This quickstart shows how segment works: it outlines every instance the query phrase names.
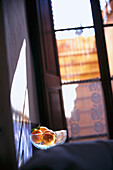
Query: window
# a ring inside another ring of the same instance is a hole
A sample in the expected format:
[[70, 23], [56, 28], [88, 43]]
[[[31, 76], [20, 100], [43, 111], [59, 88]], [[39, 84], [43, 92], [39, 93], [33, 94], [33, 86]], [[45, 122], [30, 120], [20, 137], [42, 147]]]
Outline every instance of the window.
[[71, 0], [51, 0], [53, 13], [54, 27], [56, 38], [58, 54], [62, 87], [64, 104], [65, 112], [68, 128], [69, 136], [70, 140], [79, 139], [109, 138], [113, 138], [113, 128], [111, 123], [113, 115], [112, 90], [111, 88], [113, 68], [112, 63], [112, 44], [113, 42], [111, 38], [113, 33], [112, 29], [113, 23], [112, 11], [113, 5], [113, 1], [107, 0], [102, 0], [98, 1], [92, 0], [79, 1]]
[[[9, 92], [8, 90], [11, 86], [15, 70], [17, 65], [20, 52], [25, 52], [22, 56], [26, 56], [27, 68], [28, 95], [25, 100], [28, 111], [26, 115], [27, 117], [27, 124], [21, 121], [17, 121], [22, 118], [21, 112], [18, 120], [18, 115], [13, 114], [14, 127], [19, 132], [18, 136], [15, 132], [15, 138], [20, 136], [20, 153], [19, 150], [19, 146], [17, 146], [17, 156], [19, 156], [18, 165], [20, 166], [25, 163], [29, 156], [32, 156], [32, 150], [21, 140], [21, 137], [29, 142], [29, 134], [26, 138], [23, 132], [30, 133], [31, 123], [40, 123], [54, 130], [65, 129], [67, 128], [66, 123], [67, 122], [70, 140], [82, 139], [107, 138], [113, 139], [113, 115], [112, 86], [113, 78], [112, 55], [112, 32], [113, 22], [112, 18], [113, 0], [83, 0], [76, 1], [74, 0], [65, 0], [65, 4], [57, 13], [54, 9], [56, 7], [55, 2], [60, 3], [59, 8], [63, 0], [25, 0], [27, 1], [11, 1], [10, 5], [6, 1], [2, 1], [1, 11], [0, 15], [1, 19], [1, 46], [2, 61], [1, 64], [1, 93], [3, 97], [1, 101], [1, 108], [4, 113], [1, 118], [1, 132], [9, 128], [9, 133], [2, 137], [2, 141], [9, 141], [7, 146], [7, 142], [1, 142], [3, 148], [4, 158], [15, 161], [13, 149], [13, 138], [11, 125], [9, 101]], [[55, 16], [60, 13], [60, 27], [57, 27]], [[51, 5], [51, 1], [53, 5], [54, 22], [54, 29], [53, 26], [53, 22]], [[63, 92], [66, 120], [64, 114], [62, 96], [62, 90]], [[20, 135], [20, 128], [23, 127], [22, 135]], [[26, 67], [26, 63], [23, 63], [24, 67], [22, 69]], [[56, 40], [55, 42], [54, 32], [56, 35]], [[71, 12], [69, 11], [72, 4]], [[7, 119], [7, 127], [5, 122]], [[59, 64], [60, 66], [60, 73], [59, 70]], [[15, 16], [13, 14], [15, 10]], [[2, 64], [3, 62], [6, 67]]]

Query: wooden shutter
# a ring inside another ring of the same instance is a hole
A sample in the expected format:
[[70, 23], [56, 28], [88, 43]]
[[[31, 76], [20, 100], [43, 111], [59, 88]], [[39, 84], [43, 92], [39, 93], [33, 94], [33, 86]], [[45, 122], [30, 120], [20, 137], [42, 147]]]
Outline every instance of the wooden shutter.
[[34, 65], [36, 78], [37, 88], [39, 103], [40, 118], [41, 124], [47, 125], [48, 127], [53, 129], [54, 130], [62, 129], [66, 129], [66, 121], [64, 113], [62, 96], [61, 85], [59, 70], [59, 66], [58, 61], [56, 44], [52, 19], [51, 2], [48, 0], [37, 0], [31, 3], [31, 0], [27, 1], [27, 9], [29, 14], [28, 19], [29, 27], [29, 31], [31, 39], [31, 45], [34, 61]]
[[47, 106], [47, 118], [49, 122], [50, 127], [54, 129], [59, 129], [66, 128], [65, 118], [64, 114], [62, 98], [61, 85], [59, 70], [58, 59], [56, 45], [53, 26], [52, 19], [51, 2], [47, 0], [39, 0], [37, 4], [37, 8], [38, 10], [40, 6], [40, 21], [42, 21], [42, 26], [41, 28], [40, 33], [43, 37], [42, 48], [42, 54], [44, 77], [45, 94]]

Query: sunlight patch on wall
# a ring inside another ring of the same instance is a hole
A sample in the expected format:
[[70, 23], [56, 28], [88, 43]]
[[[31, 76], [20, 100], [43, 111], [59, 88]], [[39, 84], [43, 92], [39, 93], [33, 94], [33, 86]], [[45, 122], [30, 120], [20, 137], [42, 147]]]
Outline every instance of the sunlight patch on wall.
[[18, 164], [18, 167], [20, 167], [29, 160], [32, 156], [32, 145], [30, 141], [31, 123], [29, 115], [29, 105], [27, 83], [27, 76], [26, 57], [26, 40], [24, 39], [22, 44], [16, 69], [14, 75], [13, 79], [12, 84], [10, 95], [10, 99], [12, 110], [13, 123], [15, 142], [16, 156]]
[[28, 97], [27, 82], [27, 78], [26, 61], [26, 41], [24, 38], [23, 42], [20, 52], [18, 61], [17, 66], [15, 71], [13, 80], [11, 90], [11, 96], [10, 94], [11, 99], [11, 103], [12, 109], [18, 113], [22, 114], [24, 105], [25, 102], [24, 116], [28, 118], [29, 118], [29, 106]]

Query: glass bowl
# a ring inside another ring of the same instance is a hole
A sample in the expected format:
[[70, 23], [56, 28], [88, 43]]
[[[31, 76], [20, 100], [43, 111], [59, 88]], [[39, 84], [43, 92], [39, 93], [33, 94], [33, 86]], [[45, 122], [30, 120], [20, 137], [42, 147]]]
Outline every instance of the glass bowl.
[[47, 149], [57, 145], [65, 143], [67, 136], [67, 131], [65, 130], [60, 130], [58, 131], [54, 131], [55, 135], [55, 140], [53, 143], [52, 141], [50, 145], [46, 145], [41, 142], [39, 143], [36, 142], [39, 141], [37, 142], [42, 141], [42, 138], [40, 134], [32, 134], [30, 135], [30, 139], [33, 145], [34, 146], [39, 149]]

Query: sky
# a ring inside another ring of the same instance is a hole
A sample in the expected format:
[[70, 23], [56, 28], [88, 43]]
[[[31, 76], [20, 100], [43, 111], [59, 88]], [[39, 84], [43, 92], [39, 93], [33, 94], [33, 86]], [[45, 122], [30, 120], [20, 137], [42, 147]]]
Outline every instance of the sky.
[[60, 29], [70, 27], [75, 27], [84, 26], [93, 25], [93, 22], [91, 8], [90, 1], [88, 0], [52, 0], [53, 11], [54, 21], [55, 29]]

